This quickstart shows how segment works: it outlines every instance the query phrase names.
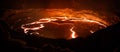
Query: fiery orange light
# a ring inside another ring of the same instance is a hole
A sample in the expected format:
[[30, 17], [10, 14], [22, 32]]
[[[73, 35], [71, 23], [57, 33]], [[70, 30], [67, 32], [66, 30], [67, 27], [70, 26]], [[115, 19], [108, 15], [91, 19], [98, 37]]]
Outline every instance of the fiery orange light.
[[76, 33], [73, 29], [75, 28], [73, 27], [69, 30], [73, 33], [71, 33], [71, 38], [76, 38]]
[[[87, 19], [74, 18], [60, 17], [55, 17], [51, 18], [45, 18], [38, 20], [40, 21], [31, 22], [33, 23], [24, 24], [20, 27], [25, 30], [23, 31], [26, 33], [28, 33], [29, 30], [38, 30], [45, 27], [44, 24], [45, 23], [53, 22], [56, 21], [61, 20], [62, 22], [69, 21], [74, 22], [74, 23], [79, 21], [88, 22], [96, 23], [103, 26], [104, 27], [106, 27], [106, 25], [96, 21]], [[71, 35], [70, 33], [71, 38], [76, 38], [78, 36], [74, 30], [73, 30], [75, 26], [72, 26], [70, 29]], [[31, 28], [25, 27], [26, 25], [30, 26], [28, 25], [36, 25], [34, 24], [38, 24], [41, 25], [37, 27], [33, 27]], [[95, 32], [91, 31], [89, 32], [93, 33]], [[29, 33], [32, 34], [34, 33]], [[72, 24], [72, 23], [71, 22], [71, 24]], [[74, 25], [74, 24], [73, 23], [73, 25]], [[37, 32], [37, 34], [38, 34], [38, 33]]]
[[[89, 23], [95, 23], [101, 25], [101, 26], [106, 27], [107, 25], [105, 21], [102, 20], [93, 16], [90, 16], [90, 15], [86, 15], [86, 17], [82, 16], [78, 14], [77, 16], [76, 14], [72, 14], [70, 15], [70, 14], [65, 14], [64, 12], [63, 13], [59, 11], [57, 12], [57, 11], [54, 11], [53, 13], [49, 13], [50, 14], [50, 17], [47, 17], [47, 18], [42, 18], [37, 21], [33, 22], [32, 23], [24, 24], [21, 26], [22, 29], [24, 29], [24, 33], [26, 33], [27, 34], [29, 32], [29, 30], [32, 30], [35, 31], [35, 30], [39, 30], [42, 29], [42, 28], [47, 27], [44, 24], [51, 23], [51, 22], [55, 22], [59, 24], [69, 23], [69, 24], [72, 24], [72, 27], [69, 29], [70, 30], [71, 34], [70, 34], [70, 40], [72, 38], [74, 39], [74, 38], [77, 38], [79, 35], [77, 35], [75, 30], [72, 29], [76, 28], [76, 27], [74, 23], [78, 23], [78, 22], [84, 22], [84, 23], [88, 23], [89, 22]], [[26, 26], [35, 25], [35, 24], [39, 24], [40, 26], [37, 26], [37, 27], [26, 27]], [[96, 32], [94, 30], [91, 30], [89, 32], [93, 33]], [[41, 31], [37, 32], [37, 34], [41, 34], [39, 33]], [[33, 33], [30, 33], [30, 34], [33, 34]], [[58, 15], [60, 15], [59, 17]], [[62, 17], [61, 15], [63, 15]], [[54, 12], [56, 12], [54, 13]], [[59, 23], [59, 22], [61, 22]], [[67, 13], [67, 12], [66, 12]], [[55, 15], [55, 16], [54, 16]], [[75, 15], [76, 15], [76, 16]], [[78, 16], [79, 15], [79, 16]], [[89, 16], [90, 16], [90, 17]], [[54, 28], [54, 27], [53, 27]], [[55, 31], [55, 30], [54, 30]], [[36, 33], [36, 32], [35, 32]]]

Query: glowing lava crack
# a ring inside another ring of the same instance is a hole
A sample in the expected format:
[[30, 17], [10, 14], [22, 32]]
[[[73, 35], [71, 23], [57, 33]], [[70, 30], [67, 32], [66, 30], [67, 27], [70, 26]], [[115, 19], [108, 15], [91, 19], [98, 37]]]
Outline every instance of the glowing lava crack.
[[32, 35], [36, 35], [38, 37], [40, 36], [41, 37], [55, 39], [73, 39], [79, 37], [85, 38], [87, 37], [96, 31], [101, 30], [99, 29], [107, 28], [105, 27], [109, 26], [109, 22], [108, 24], [104, 19], [103, 21], [104, 17], [102, 16], [97, 15], [99, 14], [92, 12], [94, 11], [81, 10], [81, 11], [69, 9], [44, 9], [46, 10], [41, 10], [43, 11], [36, 13], [39, 14], [41, 16], [39, 20], [32, 22], [33, 23], [22, 24], [21, 27], [24, 31], [25, 34]]
[[69, 30], [72, 32], [71, 35], [72, 38], [76, 38], [76, 33], [73, 29], [75, 28], [73, 27]]
[[[102, 26], [102, 27], [106, 27], [106, 25], [99, 22], [98, 21], [90, 20], [85, 18], [84, 19], [81, 19], [81, 18], [74, 18], [72, 17], [72, 18], [67, 18], [67, 17], [51, 17], [51, 18], [43, 18], [39, 20], [38, 21], [32, 22], [33, 23], [23, 24], [21, 27], [22, 29], [24, 29], [24, 33], [26, 33], [26, 34], [37, 34], [41, 36], [43, 36], [49, 38], [57, 39], [55, 38], [56, 37], [56, 34], [53, 32], [54, 35], [46, 35], [43, 33], [43, 35], [41, 35], [41, 33], [44, 28], [48, 26], [45, 26], [45, 24], [52, 23], [53, 21], [54, 23], [59, 24], [58, 27], [61, 24], [63, 25], [63, 24], [71, 24], [72, 27], [70, 27], [70, 29], [68, 28], [70, 30], [70, 32], [66, 32], [71, 35], [68, 35], [65, 33], [66, 35], [57, 35], [57, 36], [63, 36], [65, 39], [71, 39], [71, 38], [75, 38], [79, 36], [79, 33], [76, 33], [77, 30], [74, 30], [75, 28], [79, 28], [77, 27], [78, 25], [75, 24], [75, 23], [95, 23], [95, 24], [99, 24], [100, 26]], [[94, 33], [95, 30], [90, 30], [91, 33]], [[56, 30], [51, 30], [51, 31], [56, 31]], [[48, 30], [45, 31], [47, 33]], [[29, 32], [29, 31], [33, 31], [33, 32]], [[49, 36], [53, 36], [53, 37], [49, 37]], [[53, 28], [54, 28], [54, 25], [53, 25]], [[62, 30], [64, 32], [64, 30]], [[50, 34], [49, 32], [48, 34]], [[67, 36], [67, 38], [65, 36]], [[37, 27], [36, 27], [37, 24]], [[56, 33], [59, 34], [59, 33]], [[34, 31], [36, 31], [34, 32]], [[52, 33], [51, 33], [52, 34]], [[54, 38], [53, 37], [54, 37]], [[61, 38], [61, 37], [60, 37]]]

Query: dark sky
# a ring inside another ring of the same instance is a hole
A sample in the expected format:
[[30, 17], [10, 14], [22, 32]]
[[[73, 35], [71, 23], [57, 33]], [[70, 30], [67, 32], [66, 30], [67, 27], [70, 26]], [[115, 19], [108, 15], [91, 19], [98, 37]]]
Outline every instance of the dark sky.
[[116, 0], [1, 0], [0, 2], [1, 2], [0, 6], [1, 4], [1, 8], [15, 8], [19, 9], [24, 8], [87, 8], [90, 9], [88, 8], [102, 9], [107, 9], [118, 8], [118, 7], [120, 4], [119, 5], [120, 2]]
[[102, 11], [108, 11], [118, 13], [119, 16], [120, 12], [120, 4], [119, 0], [0, 0], [0, 9], [31, 9], [36, 8], [34, 9], [43, 8], [67, 8], [82, 9], [89, 9], [96, 10], [99, 11], [97, 10]]

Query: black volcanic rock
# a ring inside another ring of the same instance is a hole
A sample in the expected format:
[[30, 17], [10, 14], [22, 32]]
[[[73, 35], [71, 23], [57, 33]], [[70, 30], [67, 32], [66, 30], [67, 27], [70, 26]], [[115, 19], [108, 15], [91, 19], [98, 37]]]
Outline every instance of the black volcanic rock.
[[117, 24], [110, 26], [105, 29], [100, 30], [96, 32], [91, 36], [92, 38], [91, 39], [95, 42], [98, 49], [102, 51], [113, 51], [117, 48], [118, 49], [120, 49], [119, 47], [120, 43], [119, 44], [120, 40], [120, 23], [117, 23]]

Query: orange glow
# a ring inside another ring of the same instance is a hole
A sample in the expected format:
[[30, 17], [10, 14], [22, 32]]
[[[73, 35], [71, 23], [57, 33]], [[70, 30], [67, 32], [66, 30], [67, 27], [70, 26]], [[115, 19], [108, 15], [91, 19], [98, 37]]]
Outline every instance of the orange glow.
[[[99, 25], [103, 27], [107, 27], [108, 23], [98, 17], [94, 16], [95, 15], [90, 15], [85, 13], [85, 14], [81, 12], [76, 12], [76, 13], [71, 10], [62, 10], [58, 11], [60, 10], [56, 11], [58, 10], [52, 11], [50, 9], [51, 13], [47, 11], [50, 11], [48, 10], [43, 14], [46, 14], [46, 17], [44, 18], [42, 18], [37, 21], [31, 23], [25, 24], [22, 25], [21, 28], [24, 29], [24, 33], [28, 34], [28, 33], [30, 30], [34, 31], [39, 30], [48, 26], [43, 25], [49, 23], [54, 22], [60, 25], [62, 24], [66, 24], [64, 23], [68, 24], [72, 24], [72, 27], [70, 29], [68, 28], [70, 31], [68, 32], [67, 30], [67, 33], [72, 33], [70, 35], [70, 39], [72, 39], [79, 37], [78, 33], [77, 33], [75, 29], [74, 31], [74, 28], [78, 28], [76, 24], [80, 22], [83, 23], [90, 23], [91, 26], [91, 23], [94, 23]], [[38, 32], [34, 32], [37, 34], [41, 35], [40, 33], [44, 31], [36, 31]], [[93, 33], [97, 30], [89, 30], [90, 33]], [[48, 36], [56, 36], [58, 34], [53, 33], [53, 35], [52, 34], [50, 35]], [[36, 25], [36, 24], [40, 26], [34, 27], [30, 27], [32, 25]], [[49, 35], [45, 35], [43, 33], [42, 36], [49, 37], [47, 36]], [[89, 27], [85, 27], [83, 28], [87, 28]], [[30, 33], [30, 34], [34, 34], [34, 33]], [[65, 39], [69, 39], [68, 37]], [[46, 32], [48, 33], [47, 29]], [[57, 31], [55, 30], [54, 30], [52, 31]], [[54, 25], [53, 28], [55, 27]], [[26, 27], [27, 25], [28, 27]], [[64, 34], [63, 35], [64, 37]]]
[[21, 26], [22, 29], [24, 29], [24, 33], [28, 33], [29, 30], [38, 30], [45, 27], [44, 26], [43, 24], [39, 24], [41, 25], [39, 27], [27, 28], [23, 27], [26, 25]]
[[73, 27], [69, 30], [72, 32], [71, 35], [72, 38], [76, 38], [76, 33], [73, 29], [75, 28]]
[[[45, 27], [44, 24], [47, 23], [58, 21], [60, 20], [61, 21], [64, 23], [66, 21], [71, 21], [72, 23], [70, 24], [73, 24], [73, 25], [70, 29], [71, 35], [70, 34], [71, 38], [69, 39], [73, 38], [73, 39], [78, 37], [79, 36], [75, 34], [77, 33], [73, 30], [75, 26], [74, 26], [74, 23], [81, 22], [79, 21], [85, 22], [96, 23], [104, 27], [106, 27], [106, 25], [101, 23], [97, 21], [91, 20], [84, 18], [85, 19], [76, 18], [62, 17], [53, 17], [49, 18], [45, 18], [38, 20], [40, 21], [31, 22], [33, 23], [24, 24], [20, 27], [23, 29], [24, 29], [24, 33], [28, 33], [29, 30], [38, 30]], [[37, 27], [33, 27], [31, 28], [25, 27], [26, 25], [30, 26], [28, 25], [36, 25], [34, 24], [38, 24], [41, 25]], [[90, 31], [91, 33], [95, 33], [91, 30]], [[34, 33], [29, 33], [32, 34]], [[59, 22], [58, 24], [60, 24]], [[54, 27], [53, 26], [53, 28], [54, 28]], [[37, 32], [37, 34], [38, 34], [38, 33]]]

